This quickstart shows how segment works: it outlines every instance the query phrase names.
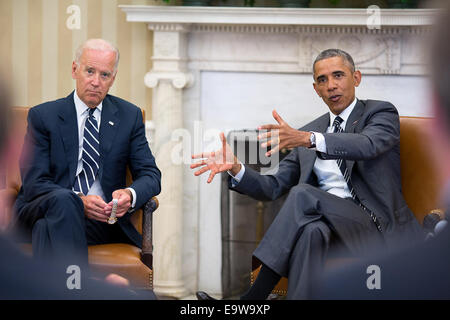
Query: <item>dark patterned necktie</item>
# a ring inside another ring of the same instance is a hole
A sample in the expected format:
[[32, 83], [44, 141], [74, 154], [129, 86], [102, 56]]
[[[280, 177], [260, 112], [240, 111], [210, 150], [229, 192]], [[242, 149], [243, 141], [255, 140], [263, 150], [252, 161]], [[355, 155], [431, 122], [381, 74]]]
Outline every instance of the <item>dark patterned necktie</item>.
[[[363, 210], [367, 212], [379, 231], [382, 232], [381, 226], [374, 213], [362, 204], [357, 197], [350, 179], [350, 174], [346, 165], [345, 160], [341, 158], [336, 160], [340, 170], [348, 187], [353, 200], [359, 204], [363, 209]], [[333, 124], [334, 129], [333, 130], [334, 133], [340, 133], [344, 131], [341, 125], [343, 121], [342, 117], [337, 116], [334, 121]]]
[[[350, 179], [350, 175], [347, 168], [345, 160], [341, 158], [336, 160], [339, 168], [349, 189], [351, 195], [353, 199], [356, 199], [356, 194], [351, 183]], [[340, 133], [344, 131], [342, 127], [341, 126], [342, 121], [343, 123], [343, 119], [341, 117], [337, 116], [334, 121], [333, 124], [334, 129], [333, 132], [336, 133]]]
[[85, 125], [83, 138], [82, 161], [83, 165], [82, 170], [76, 178], [73, 189], [76, 192], [81, 192], [85, 195], [87, 195], [89, 190], [94, 182], [97, 174], [98, 173], [100, 156], [99, 151], [99, 130], [97, 121], [93, 115], [96, 108], [89, 108], [89, 114], [86, 120]]

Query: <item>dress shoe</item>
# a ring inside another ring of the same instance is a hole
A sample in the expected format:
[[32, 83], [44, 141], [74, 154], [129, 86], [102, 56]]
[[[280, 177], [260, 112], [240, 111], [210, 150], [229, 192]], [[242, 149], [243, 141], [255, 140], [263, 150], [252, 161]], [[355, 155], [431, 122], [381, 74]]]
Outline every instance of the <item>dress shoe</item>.
[[205, 292], [201, 291], [197, 291], [196, 294], [197, 299], [200, 300], [218, 300], [210, 296]]

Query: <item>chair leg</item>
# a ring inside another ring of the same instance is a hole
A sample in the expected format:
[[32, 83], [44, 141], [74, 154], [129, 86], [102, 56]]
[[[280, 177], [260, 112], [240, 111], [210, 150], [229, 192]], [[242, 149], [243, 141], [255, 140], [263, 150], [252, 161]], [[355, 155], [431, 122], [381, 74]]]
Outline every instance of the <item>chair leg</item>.
[[143, 241], [142, 245], [141, 260], [148, 268], [152, 270], [149, 276], [150, 289], [153, 289], [153, 254], [152, 231], [152, 224], [153, 212], [157, 209], [159, 204], [157, 197], [152, 197], [145, 205], [143, 209], [142, 230]]

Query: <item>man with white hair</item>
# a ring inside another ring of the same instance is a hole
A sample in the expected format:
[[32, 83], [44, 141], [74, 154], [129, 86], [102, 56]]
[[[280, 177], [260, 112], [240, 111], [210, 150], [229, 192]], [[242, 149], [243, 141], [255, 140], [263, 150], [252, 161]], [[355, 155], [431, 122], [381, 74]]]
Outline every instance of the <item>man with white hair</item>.
[[[12, 235], [7, 233], [6, 229], [9, 219], [5, 209], [10, 209], [10, 194], [4, 188], [0, 193], [0, 300], [96, 300], [100, 299], [115, 300], [153, 300], [157, 298], [152, 290], [134, 290], [128, 286], [129, 281], [116, 274], [109, 274], [105, 279], [92, 278], [89, 274], [81, 271], [79, 281], [79, 290], [73, 290], [66, 284], [70, 275], [66, 273], [67, 265], [59, 261], [37, 261], [24, 254], [11, 240]], [[7, 168], [12, 166], [20, 151], [17, 142], [16, 126], [11, 121], [10, 88], [5, 85], [4, 79], [0, 73], [0, 168]]]
[[[78, 48], [72, 66], [72, 78], [76, 80], [76, 90], [66, 97], [30, 108], [28, 116], [28, 126], [21, 165], [22, 186], [15, 204], [16, 219], [19, 225], [31, 233], [34, 256], [68, 259], [78, 263], [87, 263], [87, 245], [120, 242], [133, 244], [140, 247], [143, 240], [129, 220], [134, 210], [144, 205], [146, 201], [160, 192], [161, 174], [147, 143], [141, 110], [132, 104], [108, 93], [115, 80], [119, 59], [119, 51], [112, 45], [103, 39], [90, 39]], [[116, 216], [119, 221], [115, 224], [108, 223], [113, 204], [112, 199], [118, 199]], [[126, 168], [128, 164], [134, 180], [131, 186], [126, 187]]]

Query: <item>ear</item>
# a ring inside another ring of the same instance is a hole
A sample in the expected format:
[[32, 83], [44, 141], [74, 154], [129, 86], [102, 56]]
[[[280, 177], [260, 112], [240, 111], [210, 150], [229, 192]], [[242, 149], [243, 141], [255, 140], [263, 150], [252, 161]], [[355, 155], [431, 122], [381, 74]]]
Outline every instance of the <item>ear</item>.
[[313, 83], [313, 87], [319, 97], [322, 98], [317, 87], [316, 83], [314, 81]]
[[78, 68], [78, 66], [75, 61], [73, 61], [72, 66], [72, 78], [75, 79], [76, 79], [76, 72]]
[[362, 75], [360, 71], [358, 70], [353, 73], [354, 82], [354, 86], [357, 87], [358, 87], [361, 81]]

